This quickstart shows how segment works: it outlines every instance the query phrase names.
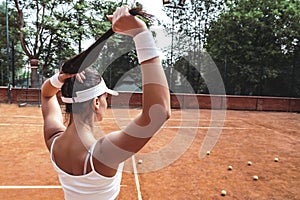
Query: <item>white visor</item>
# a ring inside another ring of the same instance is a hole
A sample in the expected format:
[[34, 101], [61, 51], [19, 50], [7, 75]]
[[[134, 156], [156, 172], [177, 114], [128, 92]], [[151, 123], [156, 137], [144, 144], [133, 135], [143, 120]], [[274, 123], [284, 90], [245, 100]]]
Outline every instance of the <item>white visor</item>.
[[79, 103], [87, 101], [99, 96], [105, 93], [108, 93], [115, 96], [118, 95], [118, 92], [114, 91], [115, 90], [108, 89], [103, 79], [102, 79], [100, 83], [100, 84], [88, 89], [76, 92], [76, 97], [71, 97], [73, 98], [61, 96], [62, 102], [67, 103]]

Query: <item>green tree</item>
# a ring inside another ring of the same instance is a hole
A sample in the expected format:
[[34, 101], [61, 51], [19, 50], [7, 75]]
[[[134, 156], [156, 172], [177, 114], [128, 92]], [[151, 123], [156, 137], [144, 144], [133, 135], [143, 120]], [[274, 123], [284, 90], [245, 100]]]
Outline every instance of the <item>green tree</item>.
[[[58, 69], [65, 60], [84, 50], [83, 40], [96, 40], [105, 32], [111, 28], [111, 23], [105, 15], [113, 13], [117, 6], [129, 3], [125, 1], [118, 2], [112, 1], [72, 0], [14, 0], [14, 5], [15, 9], [18, 13], [19, 39], [23, 50], [29, 60], [34, 59], [39, 59], [39, 72], [44, 77], [48, 77], [53, 74], [54, 69]], [[102, 58], [97, 60], [95, 64], [102, 64], [99, 68], [103, 67], [110, 72], [113, 67], [114, 73], [110, 76], [105, 78], [109, 80], [111, 86], [114, 86], [121, 74], [126, 72], [128, 68], [132, 68], [138, 64], [135, 52], [130, 50], [125, 55], [119, 53], [125, 53], [124, 50], [129, 49], [126, 45], [133, 44], [125, 41], [120, 35], [116, 34], [106, 44], [100, 55]], [[37, 78], [35, 84], [33, 75], [31, 76], [32, 86], [37, 85]], [[103, 75], [107, 77], [108, 71], [102, 71]], [[117, 55], [122, 57], [119, 59], [115, 59]], [[152, 23], [147, 22], [149, 26]], [[34, 76], [37, 77], [37, 71]], [[111, 60], [112, 57], [116, 60]]]
[[[18, 13], [18, 21], [20, 33], [19, 38], [22, 48], [29, 60], [39, 59], [40, 73], [47, 77], [51, 75], [54, 69], [59, 67], [63, 61], [76, 54], [77, 53], [82, 51], [82, 44], [83, 40], [99, 37], [104, 31], [108, 30], [110, 26], [110, 22], [104, 18], [105, 15], [112, 12], [117, 5], [115, 2], [108, 2], [101, 4], [86, 0], [69, 1], [63, 0], [14, 0], [14, 6]], [[38, 84], [38, 71], [32, 71], [31, 82], [32, 87], [36, 87]]]
[[294, 1], [279, 0], [269, 1], [258, 0], [248, 1], [238, 1], [236, 0], [227, 2], [225, 11], [221, 13], [220, 17], [211, 24], [208, 33], [207, 42], [205, 47], [215, 60], [225, 80], [226, 88], [228, 94], [284, 96], [299, 96], [299, 80], [295, 77], [299, 77], [299, 51], [300, 29], [300, 1]]
[[[166, 5], [164, 9], [167, 15], [170, 16], [170, 23], [164, 25], [167, 31], [168, 35], [171, 35], [172, 39], [171, 47], [168, 47], [167, 61], [164, 62], [164, 66], [167, 70], [167, 73], [170, 81], [171, 88], [176, 85], [176, 87], [180, 87], [180, 83], [173, 82], [178, 79], [172, 76], [172, 66], [184, 77], [188, 80], [196, 93], [207, 93], [208, 91], [205, 85], [204, 80], [200, 73], [200, 55], [206, 40], [207, 31], [211, 23], [219, 14], [224, 8], [224, 1], [206, 0], [193, 0], [189, 2], [186, 2], [184, 6], [177, 5], [173, 0], [171, 4]], [[186, 61], [182, 61], [183, 57], [187, 59]], [[189, 63], [192, 59], [194, 64]]]
[[[1, 52], [0, 57], [0, 85], [8, 85], [8, 76], [10, 76], [11, 84], [14, 86], [19, 83], [15, 83], [13, 75], [18, 76], [22, 76], [22, 69], [24, 65], [24, 55], [20, 46], [20, 44], [17, 36], [18, 34], [17, 14], [16, 11], [9, 7], [8, 8], [9, 17], [8, 20], [9, 25], [8, 29], [9, 39], [9, 50], [8, 48], [9, 55], [9, 59], [7, 64], [6, 37], [6, 6], [4, 1], [0, 5], [0, 48]], [[8, 72], [7, 65], [9, 65], [9, 70]]]

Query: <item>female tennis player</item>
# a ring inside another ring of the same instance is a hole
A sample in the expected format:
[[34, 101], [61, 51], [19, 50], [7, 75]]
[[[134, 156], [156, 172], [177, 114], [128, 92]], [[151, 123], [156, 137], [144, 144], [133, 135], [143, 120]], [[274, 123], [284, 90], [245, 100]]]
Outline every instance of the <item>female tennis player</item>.
[[[54, 75], [43, 84], [42, 89], [42, 111], [44, 122], [44, 135], [46, 146], [50, 152], [52, 164], [57, 173], [64, 192], [65, 199], [70, 200], [94, 200], [98, 199], [109, 200], [116, 199], [119, 193], [122, 174], [122, 169], [124, 161], [139, 151], [151, 138], [159, 129], [170, 116], [170, 99], [169, 91], [166, 79], [159, 57], [159, 53], [156, 47], [151, 33], [147, 28], [144, 22], [138, 18], [129, 14], [129, 9], [127, 6], [117, 8], [113, 15], [107, 17], [112, 21], [112, 28], [114, 32], [132, 37], [135, 43], [139, 62], [141, 67], [143, 82], [143, 93], [142, 112], [130, 123], [123, 129], [107, 134], [99, 139], [95, 138], [93, 132], [94, 122], [98, 122], [102, 120], [107, 106], [106, 95], [116, 95], [116, 92], [107, 88], [105, 82], [97, 72], [91, 68], [87, 68], [79, 74], [66, 74], [62, 72]], [[69, 124], [65, 127], [60, 107], [56, 95], [61, 88], [62, 101], [66, 103], [66, 111], [70, 113]]]

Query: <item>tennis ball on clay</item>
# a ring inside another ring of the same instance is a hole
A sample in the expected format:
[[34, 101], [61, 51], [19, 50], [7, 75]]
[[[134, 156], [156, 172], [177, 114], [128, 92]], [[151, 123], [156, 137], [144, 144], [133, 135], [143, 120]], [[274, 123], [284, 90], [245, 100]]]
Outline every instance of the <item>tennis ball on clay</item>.
[[248, 166], [251, 166], [252, 164], [252, 162], [250, 161], [248, 161]]
[[143, 161], [140, 159], [138, 160], [138, 164], [142, 164]]
[[253, 178], [253, 180], [258, 180], [258, 176], [256, 175], [254, 175]]
[[279, 160], [279, 158], [275, 157], [274, 160], [276, 162], [280, 161]]
[[232, 170], [232, 166], [228, 166], [228, 170]]
[[227, 193], [226, 190], [222, 190], [221, 193], [222, 196], [226, 196]]

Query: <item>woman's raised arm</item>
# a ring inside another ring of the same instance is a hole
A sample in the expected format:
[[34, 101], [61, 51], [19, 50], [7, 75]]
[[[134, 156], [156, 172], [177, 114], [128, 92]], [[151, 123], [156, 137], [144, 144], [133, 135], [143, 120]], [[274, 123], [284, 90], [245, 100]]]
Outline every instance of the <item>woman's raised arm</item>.
[[167, 81], [161, 63], [159, 56], [159, 52], [155, 45], [151, 32], [147, 28], [145, 23], [136, 17], [130, 15], [128, 11], [128, 7], [124, 6], [116, 10], [113, 16], [109, 16], [113, 25], [113, 29], [115, 32], [133, 37], [136, 47], [139, 61], [141, 65], [142, 77], [143, 84], [142, 111], [126, 128], [120, 131], [112, 133], [99, 140], [95, 148], [95, 156], [99, 162], [111, 167], [117, 167], [117, 165], [139, 151], [161, 127], [170, 116], [170, 96]]

